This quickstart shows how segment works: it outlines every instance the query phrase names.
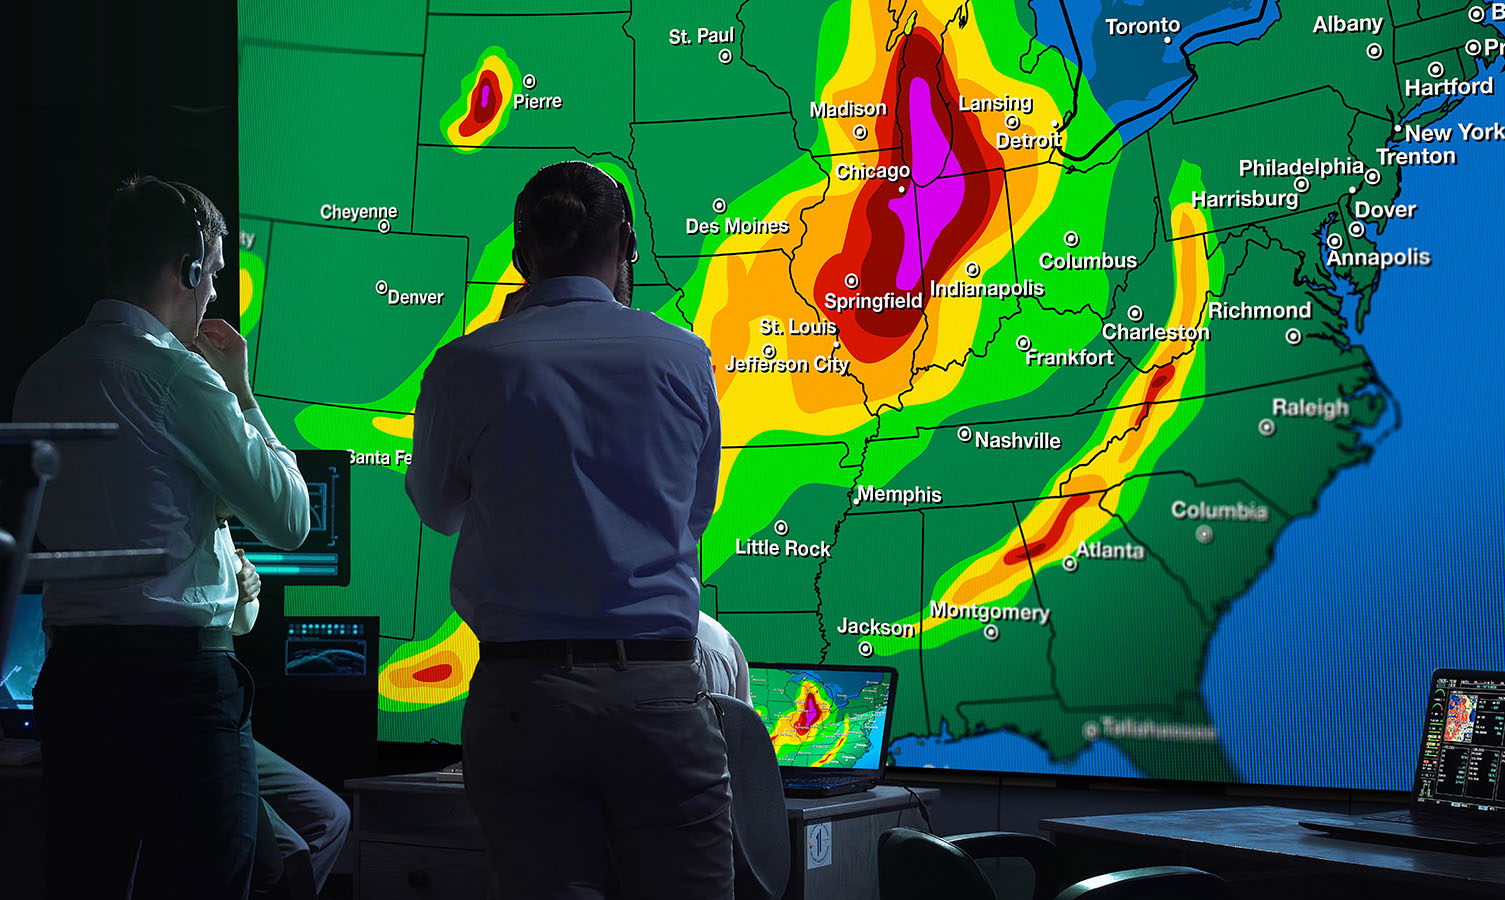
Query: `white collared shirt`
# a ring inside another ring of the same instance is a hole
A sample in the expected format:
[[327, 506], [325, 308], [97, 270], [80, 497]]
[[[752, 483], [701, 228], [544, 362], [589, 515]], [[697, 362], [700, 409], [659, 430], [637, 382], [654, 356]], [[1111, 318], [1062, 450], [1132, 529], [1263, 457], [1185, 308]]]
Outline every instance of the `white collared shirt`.
[[725, 694], [736, 697], [751, 704], [750, 691], [750, 667], [739, 644], [726, 628], [702, 610], [699, 614], [699, 622], [697, 634], [697, 656], [709, 692]]
[[309, 530], [309, 496], [292, 452], [279, 443], [259, 409], [243, 410], [220, 376], [144, 308], [114, 299], [96, 302], [87, 320], [30, 367], [17, 390], [13, 415], [17, 422], [118, 422], [121, 430], [114, 440], [62, 442], [62, 471], [45, 489], [37, 535], [50, 551], [166, 548], [169, 570], [162, 576], [47, 583], [43, 595], [44, 627], [96, 624], [228, 627], [236, 606], [238, 562], [228, 532], [219, 519], [221, 502], [261, 539], [284, 550], [299, 547]]

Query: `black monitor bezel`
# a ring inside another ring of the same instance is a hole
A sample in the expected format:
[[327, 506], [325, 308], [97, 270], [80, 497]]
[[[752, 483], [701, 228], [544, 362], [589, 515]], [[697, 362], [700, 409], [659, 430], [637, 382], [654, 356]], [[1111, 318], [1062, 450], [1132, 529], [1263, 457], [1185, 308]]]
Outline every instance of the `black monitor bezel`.
[[881, 665], [856, 665], [844, 664], [773, 662], [749, 661], [749, 671], [760, 668], [816, 672], [820, 671], [878, 673], [886, 673], [889, 679], [888, 713], [884, 720], [884, 730], [877, 768], [822, 768], [803, 766], [779, 766], [782, 773], [807, 775], [813, 772], [827, 772], [843, 774], [882, 776], [890, 768], [888, 764], [889, 747], [898, 694], [899, 672], [896, 667]]
[[1485, 670], [1444, 668], [1435, 670], [1427, 684], [1422, 706], [1421, 732], [1416, 751], [1416, 761], [1410, 803], [1412, 809], [1430, 815], [1441, 815], [1473, 818], [1494, 822], [1505, 819], [1505, 798], [1501, 798], [1501, 805], [1486, 811], [1470, 805], [1452, 805], [1444, 802], [1420, 800], [1420, 796], [1423, 783], [1423, 764], [1426, 735], [1426, 723], [1432, 701], [1432, 693], [1438, 689], [1439, 680], [1450, 679], [1465, 681], [1494, 681], [1505, 685], [1505, 672]]

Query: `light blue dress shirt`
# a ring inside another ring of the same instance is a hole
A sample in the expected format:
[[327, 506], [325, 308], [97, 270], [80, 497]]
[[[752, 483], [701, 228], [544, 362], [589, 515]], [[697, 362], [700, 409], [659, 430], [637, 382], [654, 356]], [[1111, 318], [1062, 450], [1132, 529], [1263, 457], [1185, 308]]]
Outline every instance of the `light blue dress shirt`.
[[451, 577], [451, 603], [481, 640], [688, 638], [696, 635], [699, 593], [696, 545], [714, 507], [720, 458], [720, 420], [710, 354], [702, 339], [647, 312], [622, 307], [602, 281], [587, 277], [563, 277], [537, 282], [515, 314], [441, 347], [424, 375], [415, 415], [413, 459], [406, 476], [407, 491], [424, 523], [445, 534], [459, 533]]
[[223, 504], [266, 543], [289, 550], [300, 545], [309, 531], [309, 495], [293, 453], [280, 443], [258, 408], [241, 411], [237, 399], [203, 358], [186, 348], [163, 323], [144, 308], [119, 300], [100, 300], [86, 321], [31, 366], [18, 387], [13, 412], [16, 422], [118, 422], [121, 430], [114, 440], [68, 442], [61, 447], [62, 472], [45, 487], [38, 535], [50, 550], [166, 549], [170, 568], [162, 576], [48, 583], [43, 590], [44, 627], [103, 624], [228, 628], [236, 608], [239, 561], [219, 515]]

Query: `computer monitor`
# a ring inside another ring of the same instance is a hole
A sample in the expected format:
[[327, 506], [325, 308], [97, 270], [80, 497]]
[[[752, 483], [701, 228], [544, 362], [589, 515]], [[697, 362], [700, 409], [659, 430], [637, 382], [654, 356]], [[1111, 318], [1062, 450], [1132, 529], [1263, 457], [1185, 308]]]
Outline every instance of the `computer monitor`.
[[781, 768], [812, 768], [872, 770], [875, 776], [885, 767], [891, 725], [897, 669], [885, 666], [805, 665], [781, 663], [750, 663], [751, 703], [768, 730]]
[[349, 454], [339, 451], [295, 450], [299, 466], [309, 489], [311, 526], [307, 539], [295, 550], [288, 551], [273, 547], [263, 542], [237, 518], [230, 519], [231, 539], [254, 566], [264, 583], [283, 585], [321, 585], [348, 586], [350, 582]]
[[378, 616], [360, 617], [298, 617], [285, 619], [281, 675], [286, 685], [320, 689], [374, 690], [377, 668]]
[[42, 617], [41, 594], [23, 593], [18, 596], [8, 642], [0, 651], [0, 728], [8, 737], [31, 737], [35, 730], [33, 693], [46, 653], [45, 637], [41, 629]]

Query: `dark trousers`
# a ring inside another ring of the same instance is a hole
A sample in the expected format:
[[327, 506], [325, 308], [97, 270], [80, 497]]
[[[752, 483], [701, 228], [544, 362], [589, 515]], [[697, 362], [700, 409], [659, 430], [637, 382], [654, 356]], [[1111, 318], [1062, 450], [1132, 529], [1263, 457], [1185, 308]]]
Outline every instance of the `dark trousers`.
[[228, 651], [111, 649], [107, 642], [72, 643], [60, 637], [49, 652], [34, 693], [43, 741], [47, 897], [62, 900], [85, 898], [243, 898], [247, 896], [256, 836], [258, 799], [250, 716], [252, 689], [250, 674]]
[[566, 665], [528, 660], [481, 661], [474, 672], [464, 710], [462, 733], [466, 793], [481, 825], [503, 897], [542, 900], [601, 898], [615, 880], [625, 898], [730, 899], [733, 879], [729, 782], [725, 744], [695, 662], [641, 662]]
[[269, 897], [285, 897], [294, 900], [314, 900], [330, 874], [347, 840], [351, 817], [349, 807], [336, 793], [257, 741], [255, 748], [257, 774], [261, 799], [256, 854], [252, 881], [253, 889]]

